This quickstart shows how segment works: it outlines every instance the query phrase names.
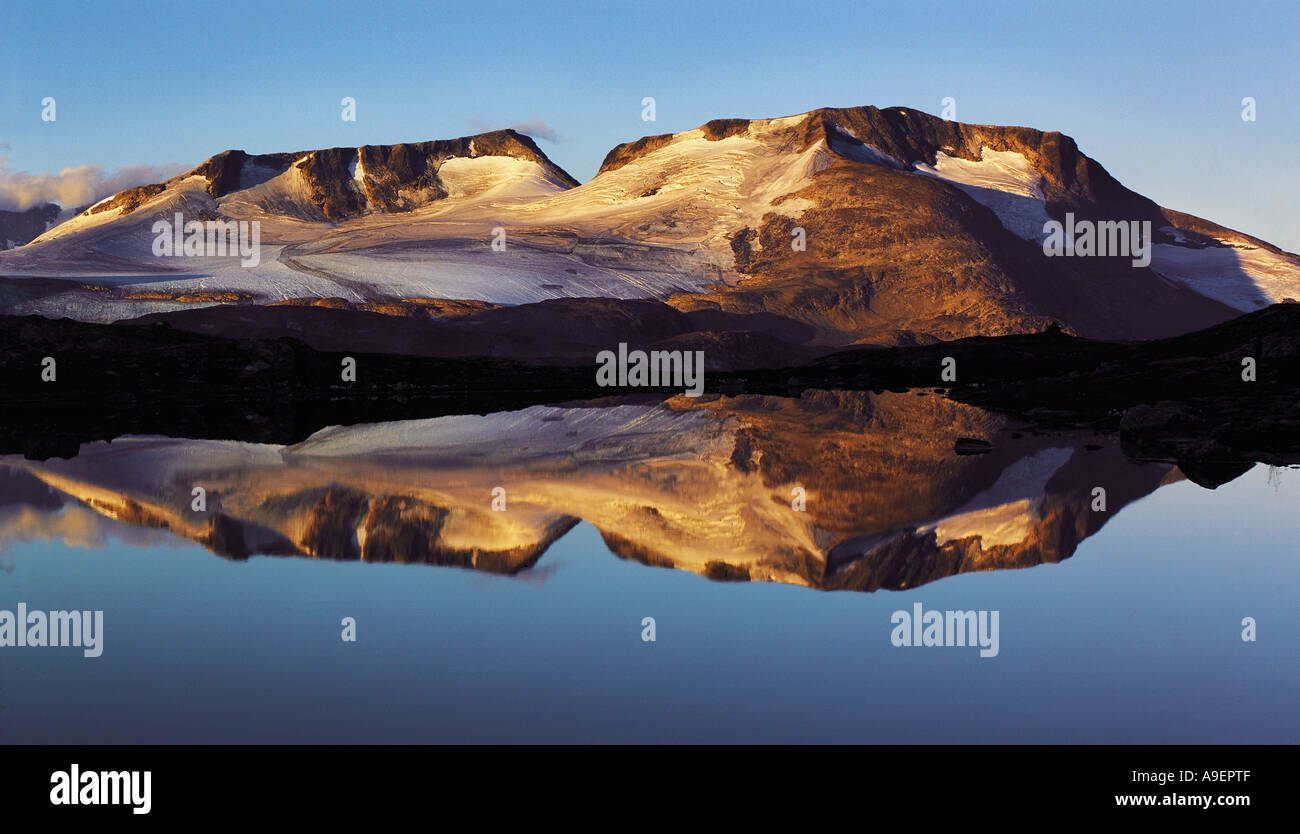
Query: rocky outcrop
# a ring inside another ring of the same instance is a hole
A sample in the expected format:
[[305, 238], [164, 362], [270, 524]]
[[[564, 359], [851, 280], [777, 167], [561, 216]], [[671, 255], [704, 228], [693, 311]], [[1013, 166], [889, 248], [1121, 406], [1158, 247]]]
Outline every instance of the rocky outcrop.
[[248, 165], [284, 172], [294, 161], [298, 155], [285, 153], [260, 155], [250, 155], [241, 150], [228, 150], [214, 156], [187, 174], [174, 179], [181, 179], [191, 176], [199, 176], [208, 180], [207, 193], [214, 198], [219, 198], [242, 187], [242, 174]]
[[620, 144], [611, 149], [604, 159], [598, 171], [598, 175], [616, 170], [643, 156], [667, 145], [674, 139], [675, 134], [661, 134], [641, 138], [632, 142]]
[[91, 215], [119, 208], [123, 214], [129, 214], [141, 205], [162, 193], [167, 187], [163, 184], [153, 184], [129, 188], [108, 199], [98, 202], [87, 209], [85, 213]]
[[706, 139], [712, 141], [719, 141], [729, 137], [746, 133], [752, 120], [733, 118], [725, 118], [710, 121], [701, 127]]

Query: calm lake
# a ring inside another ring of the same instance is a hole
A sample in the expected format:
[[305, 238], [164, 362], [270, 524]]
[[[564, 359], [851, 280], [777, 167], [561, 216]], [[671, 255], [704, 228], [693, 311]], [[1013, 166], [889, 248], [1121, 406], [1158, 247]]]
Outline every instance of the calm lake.
[[[1300, 743], [1300, 559], [1300, 470], [1258, 466], [1212, 490], [1195, 484], [1169, 463], [1130, 463], [1112, 442], [1094, 436], [1034, 435], [990, 414], [931, 395], [817, 392], [796, 400], [749, 397], [559, 408], [324, 430], [292, 447], [153, 437], [85, 445], [74, 460], [0, 459], [0, 610], [103, 610], [102, 654], [87, 658], [79, 647], [0, 646], [0, 743], [453, 742]], [[997, 654], [983, 657], [978, 646], [895, 646], [893, 616], [923, 610], [998, 612]], [[957, 438], [987, 439], [988, 454], [957, 455]], [[1256, 640], [1243, 640], [1243, 619], [1253, 617]], [[355, 622], [355, 640], [344, 640], [345, 617]]]

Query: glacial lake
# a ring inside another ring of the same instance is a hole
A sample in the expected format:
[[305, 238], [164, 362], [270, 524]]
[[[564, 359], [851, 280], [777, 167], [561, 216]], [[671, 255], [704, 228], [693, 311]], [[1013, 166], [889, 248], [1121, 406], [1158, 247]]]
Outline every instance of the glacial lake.
[[[0, 462], [0, 609], [103, 610], [103, 654], [89, 659], [76, 647], [0, 647], [0, 743], [660, 743], [1299, 743], [1300, 469], [1260, 466], [1209, 490], [1162, 466], [1132, 464], [1096, 438], [1014, 436], [998, 422], [984, 425], [994, 453], [960, 457], [921, 422], [980, 418], [932, 398], [865, 397], [851, 404], [808, 404], [791, 424], [805, 427], [804, 441], [734, 406], [709, 415], [650, 407], [619, 413], [549, 409], [325, 433], [291, 449], [153, 438], [92, 445], [72, 461]], [[926, 610], [997, 611], [1000, 630], [996, 657], [969, 646], [894, 646], [892, 616], [919, 603]], [[191, 483], [207, 483], [226, 521], [185, 522]], [[839, 462], [790, 472], [778, 452], [811, 442]], [[1094, 482], [1111, 485], [1112, 506], [1101, 524], [1086, 506]], [[796, 512], [784, 500], [792, 482], [806, 483], [808, 508]], [[511, 504], [492, 510], [491, 484], [498, 479]], [[1243, 641], [1243, 618], [1254, 618], [1257, 639]], [[355, 620], [355, 641], [342, 640], [344, 617]], [[654, 618], [654, 641], [644, 640], [643, 619]], [[437, 541], [411, 539], [432, 524]], [[434, 434], [445, 445], [420, 458]]]

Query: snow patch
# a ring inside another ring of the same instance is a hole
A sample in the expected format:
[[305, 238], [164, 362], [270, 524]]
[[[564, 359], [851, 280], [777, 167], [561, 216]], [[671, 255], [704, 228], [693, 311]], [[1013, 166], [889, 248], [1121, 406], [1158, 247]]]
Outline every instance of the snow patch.
[[939, 546], [951, 541], [978, 536], [982, 547], [1017, 544], [1026, 538], [1038, 519], [1038, 514], [1049, 480], [1074, 455], [1072, 448], [1049, 448], [1015, 462], [1004, 471], [995, 484], [969, 501], [950, 516], [918, 529], [919, 534], [934, 531]]
[[828, 138], [829, 148], [838, 154], [854, 161], [906, 171], [907, 165], [871, 144], [863, 142], [849, 129], [833, 125]]
[[1153, 248], [1151, 268], [1162, 275], [1180, 283], [1200, 294], [1222, 302], [1238, 310], [1249, 312], [1289, 298], [1300, 299], [1300, 258], [1256, 247], [1213, 246], [1202, 248], [1193, 248], [1171, 244], [1156, 244]]
[[553, 178], [538, 163], [507, 156], [482, 156], [473, 158], [455, 157], [445, 160], [438, 170], [438, 175], [448, 190], [448, 197], [492, 196], [496, 197], [529, 198], [549, 196], [563, 190], [565, 186]]
[[970, 161], [939, 152], [934, 167], [922, 162], [913, 163], [917, 172], [948, 181], [994, 212], [1005, 227], [1023, 239], [1035, 242], [1042, 241], [1044, 234], [1043, 228], [1048, 219], [1041, 175], [1022, 154], [1012, 151], [1001, 152], [983, 146], [980, 161]]

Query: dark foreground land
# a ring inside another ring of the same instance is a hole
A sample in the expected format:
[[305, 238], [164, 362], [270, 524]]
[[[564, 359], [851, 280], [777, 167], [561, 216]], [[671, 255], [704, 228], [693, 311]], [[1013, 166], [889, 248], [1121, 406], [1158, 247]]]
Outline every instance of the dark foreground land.
[[[97, 324], [0, 315], [0, 454], [19, 453], [32, 458], [73, 457], [81, 443], [133, 434], [290, 444], [328, 426], [519, 409], [532, 405], [605, 398], [612, 394], [665, 397], [681, 390], [615, 389], [596, 386], [594, 363], [577, 366], [544, 366], [497, 358], [456, 358], [320, 351], [289, 337], [234, 339], [185, 332], [164, 324]], [[809, 389], [882, 390], [939, 389], [958, 401], [1015, 415], [1033, 432], [1084, 428], [1119, 437], [1131, 458], [1176, 461], [1193, 480], [1211, 485], [1230, 479], [1259, 461], [1279, 465], [1300, 462], [1300, 304], [1278, 304], [1202, 331], [1168, 339], [1135, 343], [1098, 342], [1068, 336], [1053, 328], [1039, 334], [967, 339], [924, 346], [844, 351], [794, 367], [707, 373], [704, 395], [757, 394], [796, 396]], [[343, 381], [344, 358], [356, 360], [356, 381]], [[55, 359], [53, 382], [42, 379], [46, 356]], [[941, 376], [947, 359], [955, 372], [955, 379]]]

